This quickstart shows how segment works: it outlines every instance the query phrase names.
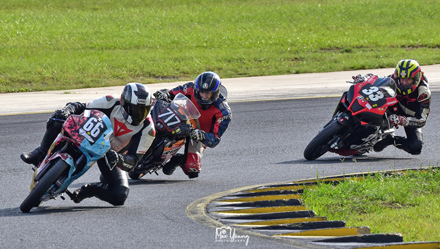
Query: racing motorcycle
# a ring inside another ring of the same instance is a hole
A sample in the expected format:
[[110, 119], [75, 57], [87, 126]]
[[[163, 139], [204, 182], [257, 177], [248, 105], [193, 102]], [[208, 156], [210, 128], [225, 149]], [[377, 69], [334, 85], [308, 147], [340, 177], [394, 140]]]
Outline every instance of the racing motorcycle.
[[332, 152], [343, 156], [360, 155], [370, 152], [375, 144], [390, 134], [394, 133], [394, 128], [389, 119], [389, 116], [397, 111], [396, 86], [394, 80], [389, 77], [382, 78], [372, 74], [368, 74], [364, 77], [360, 75], [353, 77], [356, 81], [346, 81], [352, 84], [348, 91], [344, 92], [340, 100], [337, 105], [332, 118], [310, 142], [304, 150], [304, 157], [308, 160], [315, 160], [327, 152]]
[[21, 212], [28, 213], [34, 207], [38, 207], [42, 202], [54, 199], [59, 196], [64, 200], [63, 193], [72, 194], [68, 189], [68, 186], [90, 169], [93, 164], [99, 159], [103, 157], [110, 148], [110, 136], [114, 133], [110, 119], [103, 113], [97, 110], [85, 110], [81, 115], [70, 115], [65, 121], [63, 125], [62, 130], [52, 144], [45, 158], [34, 172], [31, 185], [31, 190], [26, 199], [21, 203], [20, 208]]
[[131, 179], [140, 179], [145, 175], [154, 173], [158, 175], [157, 171], [161, 169], [183, 146], [190, 135], [191, 131], [199, 127], [198, 119], [201, 115], [196, 107], [183, 93], [178, 93], [173, 100], [165, 101], [167, 100], [157, 99], [151, 111], [151, 115], [155, 124], [156, 132], [156, 136], [148, 151], [145, 153], [140, 162], [129, 174]]

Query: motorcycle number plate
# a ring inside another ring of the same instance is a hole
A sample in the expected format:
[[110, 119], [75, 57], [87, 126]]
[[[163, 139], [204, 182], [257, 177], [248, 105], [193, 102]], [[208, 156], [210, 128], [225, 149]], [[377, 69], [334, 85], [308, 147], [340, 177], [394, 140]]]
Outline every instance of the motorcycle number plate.
[[167, 130], [171, 131], [173, 130], [180, 125], [182, 121], [181, 120], [175, 112], [169, 108], [165, 108], [158, 116], [159, 120], [156, 124], [157, 127], [157, 123], [161, 123], [158, 128], [161, 128], [162, 131], [165, 126], [167, 129]]

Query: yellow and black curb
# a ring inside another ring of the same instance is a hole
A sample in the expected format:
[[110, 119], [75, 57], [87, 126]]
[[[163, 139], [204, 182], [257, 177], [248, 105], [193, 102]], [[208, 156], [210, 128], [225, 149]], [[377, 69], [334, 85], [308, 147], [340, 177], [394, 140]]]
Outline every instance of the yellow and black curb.
[[[395, 170], [391, 171], [372, 172], [297, 181], [250, 186], [234, 189], [209, 196], [195, 201], [188, 206], [186, 211], [188, 216], [197, 221], [208, 226], [217, 228], [228, 227], [235, 229], [237, 234], [246, 235], [267, 239], [278, 243], [305, 248], [381, 248], [394, 249], [409, 248], [436, 249], [440, 248], [440, 242], [403, 242], [403, 237], [400, 233], [378, 234], [371, 234], [369, 227], [346, 227], [345, 221], [330, 221], [325, 217], [317, 216], [313, 210], [307, 210], [301, 199], [303, 188], [315, 185], [319, 182], [332, 183], [336, 184], [342, 181], [358, 177], [362, 177], [379, 173], [389, 175], [402, 174], [409, 170]], [[430, 170], [434, 167], [416, 169], [419, 170]]]

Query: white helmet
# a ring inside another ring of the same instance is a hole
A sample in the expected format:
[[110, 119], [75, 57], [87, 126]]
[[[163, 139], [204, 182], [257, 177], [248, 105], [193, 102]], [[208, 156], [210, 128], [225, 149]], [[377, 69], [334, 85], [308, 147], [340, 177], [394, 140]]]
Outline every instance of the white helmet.
[[120, 98], [122, 109], [123, 115], [126, 121], [132, 125], [136, 126], [143, 123], [147, 116], [150, 111], [151, 107], [153, 103], [152, 95], [149, 90], [146, 86], [140, 83], [128, 83], [124, 88]]

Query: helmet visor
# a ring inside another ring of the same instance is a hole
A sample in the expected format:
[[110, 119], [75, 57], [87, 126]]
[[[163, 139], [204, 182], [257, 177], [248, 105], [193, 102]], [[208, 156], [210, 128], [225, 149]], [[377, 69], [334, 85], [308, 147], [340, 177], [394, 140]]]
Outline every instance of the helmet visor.
[[146, 118], [151, 108], [151, 106], [139, 105], [135, 105], [131, 104], [130, 107], [129, 115], [130, 115], [132, 119], [134, 124], [138, 124], [144, 121]]
[[213, 97], [213, 92], [209, 91], [201, 91], [199, 92], [200, 98], [203, 101], [211, 101], [212, 95]]
[[219, 89], [218, 89], [214, 92], [209, 91], [207, 92], [205, 91], [201, 91], [196, 89], [195, 92], [195, 97], [198, 103], [202, 105], [209, 105], [216, 101], [219, 96]]
[[401, 78], [399, 79], [401, 87], [401, 89], [408, 89], [412, 87], [415, 83], [415, 79], [412, 77], [410, 78]]

